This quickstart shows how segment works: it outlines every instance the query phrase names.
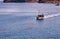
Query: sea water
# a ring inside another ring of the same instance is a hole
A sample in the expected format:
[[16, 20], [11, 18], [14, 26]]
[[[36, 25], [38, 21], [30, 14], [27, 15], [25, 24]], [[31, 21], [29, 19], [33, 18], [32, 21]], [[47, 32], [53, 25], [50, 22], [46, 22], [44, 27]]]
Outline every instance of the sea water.
[[[25, 5], [23, 2], [22, 4], [18, 3], [16, 4], [16, 3], [2, 3], [2, 4], [0, 4], [1, 6], [0, 6], [0, 39], [60, 39], [60, 15], [58, 15], [59, 14], [59, 8], [60, 8], [60, 6], [55, 6], [52, 4], [51, 6], [50, 4], [42, 4], [40, 5], [40, 4], [36, 3], [35, 4], [31, 4], [30, 3]], [[38, 11], [41, 9], [42, 13], [44, 13], [44, 16], [45, 16], [44, 20], [36, 20], [36, 17], [38, 15]], [[29, 5], [29, 7], [27, 5]], [[48, 7], [47, 5], [49, 5]], [[24, 6], [26, 6], [25, 8]], [[38, 6], [40, 6], [40, 8]], [[43, 8], [42, 6], [44, 6]], [[24, 11], [22, 11], [24, 9]], [[29, 7], [31, 7], [29, 8]], [[52, 7], [50, 8], [50, 7]], [[52, 11], [52, 10], [54, 10]], [[29, 11], [27, 12], [27, 11]], [[19, 5], [19, 6], [18, 5]], [[23, 7], [22, 6], [23, 6]], [[46, 6], [47, 6], [47, 7]], [[38, 8], [37, 8], [38, 7]], [[54, 7], [54, 8], [53, 7]], [[18, 11], [19, 10], [19, 11]], [[21, 10], [21, 11], [20, 10]], [[32, 10], [33, 10], [33, 11]], [[46, 11], [45, 10], [46, 10]], [[22, 11], [22, 12], [21, 11]], [[26, 12], [25, 12], [26, 11]], [[32, 11], [32, 12], [31, 12]], [[53, 13], [52, 13], [53, 12]]]

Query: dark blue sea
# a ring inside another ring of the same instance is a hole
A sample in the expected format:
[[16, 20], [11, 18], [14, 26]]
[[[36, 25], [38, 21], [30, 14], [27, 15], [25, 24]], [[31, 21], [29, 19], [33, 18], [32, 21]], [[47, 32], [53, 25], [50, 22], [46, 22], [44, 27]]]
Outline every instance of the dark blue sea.
[[[56, 14], [60, 14], [59, 11], [60, 13], [60, 6], [55, 6], [55, 4], [50, 4], [44, 3], [46, 4], [42, 3], [40, 4], [38, 3], [0, 3], [0, 39], [60, 39], [60, 15], [58, 16], [59, 15], [55, 16], [54, 15]], [[40, 13], [42, 13], [47, 16], [48, 15], [49, 15], [52, 17], [45, 18], [44, 20], [36, 20], [36, 16]], [[53, 13], [53, 16], [51, 16], [52, 15]]]

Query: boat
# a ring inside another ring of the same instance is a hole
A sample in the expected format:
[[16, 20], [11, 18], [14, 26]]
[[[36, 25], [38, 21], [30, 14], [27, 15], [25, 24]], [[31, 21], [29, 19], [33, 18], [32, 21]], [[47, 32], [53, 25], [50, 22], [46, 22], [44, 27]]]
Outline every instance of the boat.
[[44, 18], [44, 14], [38, 14], [36, 18], [38, 20], [43, 20]]

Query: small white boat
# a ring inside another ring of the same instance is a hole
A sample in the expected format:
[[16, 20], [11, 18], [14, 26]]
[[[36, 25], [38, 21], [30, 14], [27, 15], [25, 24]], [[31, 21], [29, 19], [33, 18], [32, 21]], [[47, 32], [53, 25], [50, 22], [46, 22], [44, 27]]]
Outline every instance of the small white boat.
[[38, 14], [37, 18], [36, 16], [37, 20], [43, 20], [44, 18], [44, 14]]

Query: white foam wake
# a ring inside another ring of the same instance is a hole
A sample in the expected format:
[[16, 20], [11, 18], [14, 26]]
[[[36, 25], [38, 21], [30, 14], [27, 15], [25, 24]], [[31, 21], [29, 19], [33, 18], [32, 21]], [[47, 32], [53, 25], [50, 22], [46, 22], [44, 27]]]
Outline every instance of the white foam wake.
[[54, 14], [43, 17], [45, 18], [49, 18], [53, 17], [60, 16], [60, 13], [56, 14]]

